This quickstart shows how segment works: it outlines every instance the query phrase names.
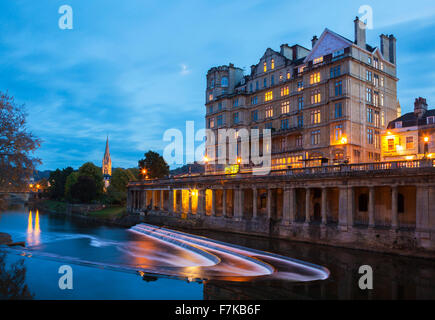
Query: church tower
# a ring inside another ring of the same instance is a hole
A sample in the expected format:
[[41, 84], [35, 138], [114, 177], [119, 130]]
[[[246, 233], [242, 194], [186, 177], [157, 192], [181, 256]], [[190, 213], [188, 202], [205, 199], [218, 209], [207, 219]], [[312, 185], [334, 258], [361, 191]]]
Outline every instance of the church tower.
[[102, 172], [105, 179], [107, 178], [105, 177], [110, 177], [112, 173], [112, 166], [110, 154], [109, 149], [109, 143], [108, 138], [107, 136], [105, 151], [104, 156], [102, 162]]

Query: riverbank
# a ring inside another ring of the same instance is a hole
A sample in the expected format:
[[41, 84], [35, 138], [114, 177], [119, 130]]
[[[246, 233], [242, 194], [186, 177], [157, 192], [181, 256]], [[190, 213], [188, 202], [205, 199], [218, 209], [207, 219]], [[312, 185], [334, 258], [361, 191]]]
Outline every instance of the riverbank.
[[0, 232], [0, 245], [7, 245], [11, 243], [12, 243], [12, 239], [10, 235], [9, 234]]
[[70, 204], [62, 201], [44, 200], [35, 204], [36, 209], [53, 214], [70, 216], [87, 222], [93, 224], [98, 224], [125, 227], [130, 227], [142, 222], [140, 216], [127, 214], [125, 207], [118, 206], [108, 207], [104, 207], [99, 205], [95, 206], [84, 204]]

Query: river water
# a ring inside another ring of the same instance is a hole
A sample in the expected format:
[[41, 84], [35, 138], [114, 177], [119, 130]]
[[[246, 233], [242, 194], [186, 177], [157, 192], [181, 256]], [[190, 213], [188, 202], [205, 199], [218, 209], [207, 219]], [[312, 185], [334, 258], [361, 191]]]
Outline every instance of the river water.
[[[10, 233], [14, 241], [25, 241], [27, 247], [0, 248], [0, 267], [4, 263], [0, 273], [7, 272], [14, 263], [23, 263], [24, 281], [20, 285], [27, 288], [19, 293], [24, 297], [30, 296], [36, 299], [417, 299], [435, 299], [435, 261], [426, 260], [278, 240], [214, 232], [197, 232], [196, 236], [142, 224], [130, 229], [93, 225], [70, 217], [29, 210], [25, 207], [17, 207], [0, 213], [0, 232]], [[358, 285], [359, 278], [358, 269], [360, 265], [370, 265], [373, 270], [373, 290], [361, 290]], [[73, 271], [73, 290], [61, 290], [59, 284], [59, 268], [64, 265], [70, 265]]]

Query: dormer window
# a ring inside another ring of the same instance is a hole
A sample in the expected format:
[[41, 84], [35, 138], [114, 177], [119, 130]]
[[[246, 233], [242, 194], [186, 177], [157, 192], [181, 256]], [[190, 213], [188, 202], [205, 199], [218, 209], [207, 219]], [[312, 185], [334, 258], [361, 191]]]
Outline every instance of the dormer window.
[[430, 116], [428, 117], [427, 118], [427, 124], [435, 124], [435, 116]]
[[222, 77], [221, 82], [221, 87], [228, 87], [228, 78], [226, 77]]
[[323, 56], [319, 57], [313, 60], [313, 64], [318, 64], [322, 62], [323, 62]]
[[273, 70], [275, 67], [275, 62], [273, 58], [271, 61], [271, 69]]
[[395, 123], [395, 128], [402, 128], [402, 121], [398, 121], [396, 122]]

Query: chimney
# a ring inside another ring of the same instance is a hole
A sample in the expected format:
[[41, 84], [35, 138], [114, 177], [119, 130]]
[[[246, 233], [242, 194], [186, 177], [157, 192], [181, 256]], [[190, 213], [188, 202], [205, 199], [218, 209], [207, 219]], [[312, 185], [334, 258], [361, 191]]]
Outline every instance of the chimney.
[[280, 47], [280, 54], [287, 58], [287, 59], [292, 60], [293, 56], [292, 55], [292, 49], [287, 45], [289, 44], [282, 44]]
[[358, 17], [356, 17], [355, 21], [354, 19], [355, 33], [355, 44], [360, 47], [364, 49], [366, 49], [366, 24], [365, 26], [364, 22], [360, 21]]
[[396, 38], [391, 34], [389, 37], [389, 61], [394, 64], [396, 64]]
[[419, 117], [417, 118], [421, 118], [427, 110], [427, 103], [425, 98], [419, 97], [420, 98], [416, 98], [414, 104], [414, 114], [415, 114]]
[[380, 46], [381, 52], [384, 58], [385, 59], [389, 61], [390, 59], [390, 40], [388, 36], [383, 34], [381, 34], [380, 37]]
[[312, 43], [312, 47], [313, 49], [318, 39], [316, 35], [314, 35], [311, 41]]
[[251, 65], [251, 75], [253, 75], [255, 71], [256, 65]]

